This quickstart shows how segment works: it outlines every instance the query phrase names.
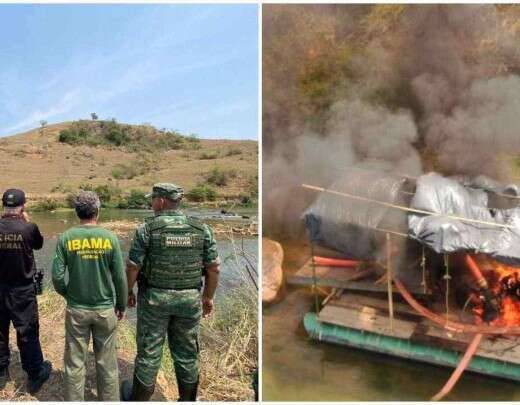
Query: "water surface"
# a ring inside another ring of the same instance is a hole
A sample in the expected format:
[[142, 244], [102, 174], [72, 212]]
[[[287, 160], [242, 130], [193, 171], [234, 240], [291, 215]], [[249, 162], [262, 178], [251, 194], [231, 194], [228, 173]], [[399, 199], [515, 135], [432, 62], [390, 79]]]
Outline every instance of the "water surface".
[[[221, 280], [217, 292], [217, 296], [225, 293], [226, 289], [240, 284], [248, 276], [244, 269], [245, 259], [238, 254], [239, 267], [234, 259], [234, 249], [240, 253], [243, 249], [251, 256], [249, 260], [257, 268], [256, 258], [258, 257], [258, 237], [245, 237], [235, 236], [232, 243], [226, 236], [216, 235], [218, 249], [221, 260]], [[30, 212], [32, 222], [37, 223], [44, 238], [44, 245], [42, 249], [35, 252], [35, 257], [39, 267], [44, 269], [46, 281], [50, 279], [53, 258], [58, 236], [68, 228], [79, 223], [75, 211], [37, 212]], [[135, 210], [101, 209], [100, 224], [108, 221], [141, 220], [154, 214], [151, 210]], [[229, 222], [236, 221], [244, 223], [245, 219], [235, 219], [223, 220], [214, 217], [221, 211], [213, 209], [205, 209], [201, 210], [182, 210], [188, 215], [196, 216], [207, 222]], [[127, 257], [134, 231], [125, 232], [125, 235], [119, 238], [125, 262]], [[251, 216], [250, 221], [256, 219], [256, 211], [252, 209], [235, 210], [241, 214]]]
[[[389, 401], [426, 401], [441, 389], [450, 376], [453, 370], [358, 350], [342, 346], [316, 342], [309, 339], [303, 327], [303, 315], [313, 309], [313, 296], [308, 289], [296, 288], [287, 288], [284, 301], [263, 309], [263, 399], [269, 401]], [[471, 373], [464, 373], [455, 388], [445, 400], [462, 401], [520, 401], [520, 384], [504, 380], [486, 377]], [[308, 249], [300, 245], [290, 246], [284, 244], [285, 254], [284, 269], [293, 272], [302, 261], [296, 257], [307, 254]]]

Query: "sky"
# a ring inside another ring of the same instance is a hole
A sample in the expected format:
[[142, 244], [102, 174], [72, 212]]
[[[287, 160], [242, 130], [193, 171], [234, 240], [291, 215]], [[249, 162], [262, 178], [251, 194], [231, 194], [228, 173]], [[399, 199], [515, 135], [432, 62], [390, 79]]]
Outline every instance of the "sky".
[[101, 119], [115, 118], [120, 122], [135, 124], [149, 123], [158, 128], [165, 128], [205, 138], [258, 139], [258, 33], [257, 4], [203, 5], [164, 4], [146, 5], [130, 4], [108, 5], [36, 4], [0, 5], [0, 136], [10, 135], [38, 127], [41, 120], [52, 123], [89, 118], [94, 111]]

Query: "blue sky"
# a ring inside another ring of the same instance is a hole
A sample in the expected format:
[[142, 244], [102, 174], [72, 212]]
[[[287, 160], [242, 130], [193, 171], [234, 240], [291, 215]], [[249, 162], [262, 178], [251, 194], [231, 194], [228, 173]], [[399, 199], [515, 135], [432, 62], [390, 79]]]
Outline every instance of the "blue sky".
[[258, 139], [258, 33], [257, 8], [256, 4], [210, 5], [157, 4], [153, 5], [59, 5], [55, 4], [17, 5], [0, 4], [0, 136], [10, 135], [39, 126], [40, 119], [51, 123], [90, 117], [90, 112], [96, 112], [100, 119], [116, 117], [117, 121], [136, 124], [149, 123], [159, 128], [173, 129], [188, 134], [194, 133], [203, 138]]

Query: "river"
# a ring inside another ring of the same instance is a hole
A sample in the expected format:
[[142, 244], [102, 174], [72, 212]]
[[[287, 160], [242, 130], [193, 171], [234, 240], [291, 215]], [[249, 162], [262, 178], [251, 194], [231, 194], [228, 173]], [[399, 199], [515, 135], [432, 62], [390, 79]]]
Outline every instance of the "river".
[[[245, 270], [245, 260], [240, 255], [238, 259], [240, 266], [234, 258], [234, 252], [233, 243], [238, 251], [243, 250], [256, 259], [258, 256], [258, 238], [235, 236], [233, 242], [228, 238], [216, 234], [218, 251], [221, 259], [221, 278], [217, 292], [216, 301], [228, 289], [239, 285], [244, 282], [244, 277], [249, 277]], [[44, 245], [42, 249], [35, 252], [35, 257], [39, 268], [44, 268], [45, 280], [49, 281], [52, 265], [52, 261], [58, 236], [65, 230], [79, 222], [74, 210], [67, 211], [41, 212], [30, 212], [31, 221], [37, 223], [44, 238]], [[153, 215], [153, 211], [143, 210], [101, 209], [100, 223], [111, 221], [127, 221], [142, 220], [146, 217]], [[255, 209], [238, 209], [234, 210], [237, 214], [250, 216], [250, 220], [220, 219], [214, 219], [219, 214], [218, 210], [205, 209], [191, 210], [183, 210], [188, 215], [199, 217], [202, 221], [213, 222], [223, 222], [232, 223], [233, 221], [244, 222], [256, 221], [257, 213]], [[123, 258], [126, 260], [134, 230], [126, 232], [119, 240], [123, 251]], [[255, 271], [257, 267], [256, 260], [254, 260]]]
[[[317, 343], [308, 338], [303, 325], [303, 317], [306, 312], [312, 310], [313, 297], [308, 289], [288, 287], [282, 302], [263, 309], [263, 399], [269, 401], [426, 401], [444, 385], [453, 370], [415, 362], [325, 343]], [[520, 401], [520, 384], [509, 381], [485, 377], [465, 372], [446, 401]], [[296, 271], [305, 259], [308, 246], [292, 243], [284, 243], [284, 272], [289, 273]]]

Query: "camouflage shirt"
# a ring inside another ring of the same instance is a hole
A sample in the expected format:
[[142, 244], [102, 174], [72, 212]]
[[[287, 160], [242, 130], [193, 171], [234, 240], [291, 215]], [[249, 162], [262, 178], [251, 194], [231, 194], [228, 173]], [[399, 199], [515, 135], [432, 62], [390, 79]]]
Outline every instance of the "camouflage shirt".
[[[147, 247], [149, 243], [149, 236], [147, 232], [145, 224], [141, 224], [138, 228], [135, 233], [129, 253], [129, 261], [134, 264], [140, 269], [143, 265], [145, 260]], [[220, 264], [220, 260], [218, 254], [216, 241], [210, 227], [203, 223], [204, 231], [203, 265], [216, 265]], [[180, 210], [164, 210], [156, 215], [177, 216], [186, 217]]]

